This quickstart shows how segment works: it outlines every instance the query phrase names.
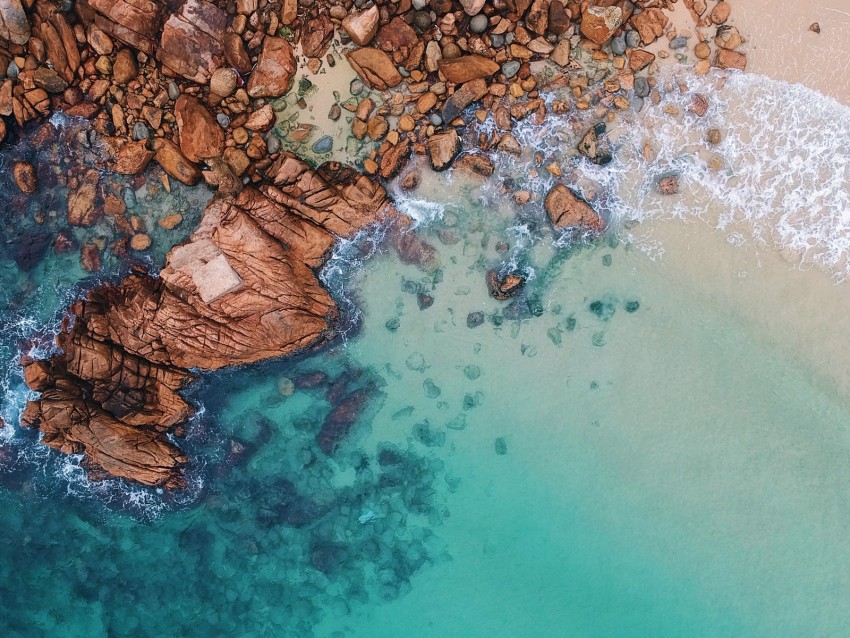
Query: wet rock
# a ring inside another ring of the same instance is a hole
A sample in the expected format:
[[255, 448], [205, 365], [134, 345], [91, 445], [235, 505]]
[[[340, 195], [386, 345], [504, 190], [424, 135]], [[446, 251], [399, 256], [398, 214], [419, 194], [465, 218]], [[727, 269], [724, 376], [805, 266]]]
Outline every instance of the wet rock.
[[40, 67], [33, 72], [32, 80], [36, 86], [52, 94], [58, 94], [64, 92], [68, 87], [68, 83], [54, 70], [47, 67]]
[[302, 53], [309, 58], [319, 58], [327, 51], [334, 34], [334, 26], [330, 19], [326, 13], [320, 13], [318, 16], [308, 21], [302, 34], [301, 41]]
[[38, 180], [35, 168], [31, 163], [23, 161], [14, 162], [13, 169], [13, 177], [17, 186], [23, 193], [32, 194], [36, 192], [38, 188]]
[[688, 110], [699, 117], [703, 117], [707, 113], [709, 106], [709, 99], [704, 95], [696, 92], [692, 97]]
[[371, 88], [382, 91], [396, 86], [401, 83], [402, 78], [391, 58], [381, 50], [369, 47], [357, 49], [346, 54], [348, 61], [365, 83]]
[[331, 152], [333, 148], [333, 139], [330, 135], [325, 135], [315, 142], [312, 146], [312, 151], [317, 154], [322, 154]]
[[487, 156], [476, 153], [470, 153], [462, 156], [454, 162], [454, 168], [467, 174], [484, 177], [492, 175], [494, 171], [494, 165]]
[[521, 64], [518, 60], [510, 60], [504, 63], [501, 68], [502, 72], [507, 79], [513, 78], [518, 72], [520, 70]]
[[601, 45], [608, 41], [616, 30], [630, 17], [634, 9], [634, 5], [626, 0], [622, 0], [611, 6], [592, 6], [583, 11], [580, 30], [582, 34], [594, 43]]
[[80, 256], [81, 265], [83, 269], [89, 272], [97, 272], [101, 270], [101, 263], [100, 250], [96, 244], [89, 243], [82, 246]]
[[612, 158], [610, 154], [602, 148], [599, 136], [605, 129], [604, 124], [599, 124], [588, 130], [579, 143], [578, 148], [579, 152], [595, 164], [604, 165], [610, 162]]
[[603, 230], [605, 226], [604, 220], [583, 200], [563, 184], [558, 184], [549, 191], [544, 201], [544, 205], [548, 215], [554, 226], [558, 228], [578, 228], [597, 232]]
[[467, 328], [474, 328], [479, 326], [483, 324], [485, 320], [485, 314], [481, 311], [476, 311], [468, 314], [466, 321]]
[[442, 112], [442, 120], [446, 122], [451, 122], [456, 118], [460, 116], [465, 108], [471, 104], [481, 99], [487, 92], [487, 82], [481, 78], [464, 83], [446, 102]]
[[500, 70], [499, 64], [492, 60], [477, 54], [473, 54], [452, 59], [443, 59], [438, 62], [439, 71], [445, 76], [448, 81], [460, 84], [464, 83], [480, 78], [485, 78], [495, 74]]
[[297, 389], [313, 389], [321, 387], [328, 383], [328, 376], [326, 373], [317, 370], [299, 375], [294, 381], [294, 387]]
[[131, 80], [137, 77], [138, 73], [138, 68], [134, 53], [129, 49], [123, 49], [118, 52], [112, 65], [112, 72], [113, 80], [119, 84], [126, 84]]
[[411, 142], [408, 138], [404, 138], [394, 146], [384, 153], [381, 159], [379, 171], [380, 176], [385, 179], [390, 179], [398, 175], [408, 162], [410, 157]]
[[548, 16], [548, 24], [547, 31], [552, 34], [557, 35], [561, 35], [567, 31], [571, 25], [571, 16], [567, 11], [564, 3], [559, 0], [552, 0], [549, 5]]
[[289, 91], [296, 68], [295, 57], [291, 46], [286, 39], [274, 37], [268, 37], [264, 40], [262, 52], [248, 82], [247, 91], [250, 96], [255, 98], [262, 97], [276, 98], [285, 94]]
[[74, 226], [91, 227], [104, 215], [102, 209], [96, 207], [97, 191], [99, 176], [97, 171], [91, 169], [80, 182], [80, 186], [69, 193], [67, 203], [67, 220], [70, 225]]
[[223, 65], [224, 50], [223, 45], [228, 19], [226, 12], [206, 0], [188, 0], [178, 4], [180, 10], [170, 15], [162, 28], [156, 55], [159, 60], [172, 71], [198, 84], [207, 84], [215, 70]]
[[747, 60], [746, 56], [742, 53], [725, 49], [721, 49], [716, 52], [714, 60], [714, 66], [721, 69], [735, 69], [741, 71], [746, 71]]
[[610, 44], [611, 52], [615, 55], [621, 55], [625, 54], [626, 50], [626, 44], [624, 35], [620, 35], [612, 39]]
[[275, 113], [270, 103], [252, 112], [244, 124], [245, 128], [252, 131], [259, 131], [264, 132], [271, 129], [275, 122]]
[[518, 274], [509, 274], [502, 276], [496, 270], [490, 270], [486, 276], [486, 281], [490, 295], [499, 300], [506, 300], [519, 294], [524, 286], [526, 280]]
[[714, 39], [715, 44], [720, 48], [732, 50], [736, 49], [742, 45], [744, 40], [736, 28], [732, 26], [722, 26], [717, 28], [717, 33]]
[[151, 238], [147, 234], [143, 233], [137, 233], [131, 237], [130, 244], [130, 248], [135, 251], [141, 252], [147, 250], [151, 245]]
[[224, 133], [210, 112], [195, 98], [188, 95], [181, 95], [175, 103], [174, 112], [180, 136], [180, 148], [183, 154], [191, 161], [195, 162], [214, 157], [220, 157], [224, 149]]
[[462, 143], [455, 129], [450, 129], [447, 131], [434, 135], [426, 143], [426, 149], [430, 165], [434, 171], [443, 171], [450, 167], [454, 160], [461, 151]]
[[634, 87], [635, 95], [639, 97], [644, 98], [648, 96], [650, 92], [650, 87], [647, 78], [642, 76], [639, 76], [634, 79]]
[[22, 232], [11, 241], [13, 248], [12, 257], [18, 267], [21, 271], [28, 272], [37, 266], [41, 261], [47, 250], [50, 246], [53, 239], [52, 235], [47, 229], [38, 229], [31, 232]]
[[119, 150], [114, 159], [112, 166], [113, 170], [119, 174], [132, 175], [136, 175], [142, 173], [147, 167], [155, 153], [147, 148], [147, 139], [143, 139], [139, 141], [125, 143]]
[[158, 138], [153, 141], [154, 159], [165, 171], [168, 175], [189, 186], [193, 186], [199, 183], [201, 179], [201, 172], [197, 165], [188, 159], [172, 141], [162, 138]]
[[251, 58], [245, 48], [243, 40], [235, 33], [227, 31], [223, 36], [222, 41], [223, 54], [227, 64], [243, 74], [250, 72], [252, 68], [252, 63]]
[[330, 456], [334, 453], [341, 442], [346, 437], [369, 400], [369, 392], [365, 390], [358, 390], [351, 393], [336, 406], [326, 418], [320, 431], [316, 436], [316, 441], [324, 453]]
[[707, 135], [707, 140], [709, 144], [713, 145], [717, 145], [721, 143], [722, 139], [722, 135], [719, 129], [713, 128], [708, 130]]
[[675, 175], [666, 175], [657, 180], [656, 185], [658, 192], [663, 195], [674, 195], [679, 193], [679, 178]]
[[637, 312], [640, 306], [639, 302], [635, 300], [631, 300], [626, 302], [624, 308], [627, 313], [633, 313]]
[[497, 437], [494, 442], [494, 448], [497, 455], [506, 455], [508, 451], [507, 443], [504, 437]]
[[629, 56], [629, 67], [632, 72], [636, 73], [642, 70], [651, 64], [655, 59], [655, 55], [651, 52], [640, 49], [634, 49]]
[[352, 41], [357, 45], [362, 47], [368, 45], [376, 35], [379, 23], [379, 13], [377, 5], [374, 5], [367, 10], [357, 13], [351, 13], [343, 20], [342, 25], [343, 29], [347, 32]]
[[423, 382], [423, 390], [427, 398], [435, 399], [441, 395], [441, 388], [434, 383], [433, 379], [427, 377]]
[[417, 296], [417, 303], [420, 310], [424, 310], [431, 307], [434, 303], [434, 299], [431, 295], [424, 293], [419, 293]]

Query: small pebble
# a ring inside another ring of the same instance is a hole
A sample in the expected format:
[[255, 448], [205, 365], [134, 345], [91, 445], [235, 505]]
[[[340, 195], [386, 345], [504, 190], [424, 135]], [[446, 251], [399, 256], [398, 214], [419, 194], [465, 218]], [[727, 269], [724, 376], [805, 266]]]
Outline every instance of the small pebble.
[[169, 98], [172, 100], [177, 100], [180, 95], [180, 90], [175, 81], [169, 82], [167, 90]]
[[222, 128], [227, 128], [230, 123], [230, 118], [226, 114], [222, 113], [218, 113], [216, 117], [217, 121]]
[[503, 34], [497, 34], [491, 36], [491, 42], [493, 48], [501, 48], [505, 43], [505, 39]]
[[266, 139], [267, 150], [269, 154], [273, 154], [279, 152], [281, 148], [281, 143], [279, 138], [272, 132], [270, 132]]
[[487, 17], [482, 14], [478, 14], [471, 19], [469, 24], [470, 30], [474, 33], [479, 34], [484, 33], [487, 29], [489, 25], [489, 21]]
[[413, 7], [417, 10], [421, 10], [428, 6], [428, 0], [413, 0], [412, 3]]
[[6, 74], [8, 78], [13, 79], [17, 78], [19, 73], [19, 67], [14, 61], [10, 61], [7, 68]]
[[635, 30], [628, 30], [625, 35], [625, 40], [627, 47], [632, 48], [636, 48], [640, 46], [641, 40], [639, 32]]
[[647, 78], [642, 76], [639, 76], [634, 78], [634, 92], [638, 97], [643, 98], [649, 95], [650, 91], [650, 87]]
[[502, 72], [507, 79], [514, 77], [518, 72], [521, 66], [520, 62], [516, 60], [510, 60], [502, 65]]
[[355, 96], [359, 95], [365, 90], [365, 86], [363, 82], [359, 78], [353, 79], [350, 84], [350, 93]]
[[413, 26], [421, 32], [428, 30], [432, 26], [433, 22], [430, 14], [428, 11], [418, 10], [414, 12], [412, 20]]
[[669, 48], [674, 50], [678, 49], [682, 49], [687, 47], [687, 38], [680, 36], [670, 41]]
[[440, 115], [436, 113], [432, 113], [429, 117], [429, 119], [432, 125], [436, 126], [440, 126], [441, 125], [443, 121], [441, 116]]
[[495, 451], [497, 455], [506, 455], [508, 450], [506, 440], [502, 437], [498, 437], [500, 438], [495, 439], [494, 444]]
[[313, 152], [318, 154], [327, 153], [331, 151], [333, 147], [333, 139], [330, 135], [326, 135], [321, 138], [313, 144], [312, 149]]
[[126, 186], [122, 191], [122, 195], [125, 205], [129, 210], [135, 207], [137, 203], [136, 195], [134, 190]]
[[612, 39], [611, 42], [611, 50], [613, 54], [618, 55], [623, 55], [626, 51], [626, 41], [625, 36], [620, 36]]
[[149, 138], [149, 131], [147, 127], [144, 123], [139, 121], [135, 123], [133, 131], [133, 135], [134, 139], [138, 141], [141, 140]]

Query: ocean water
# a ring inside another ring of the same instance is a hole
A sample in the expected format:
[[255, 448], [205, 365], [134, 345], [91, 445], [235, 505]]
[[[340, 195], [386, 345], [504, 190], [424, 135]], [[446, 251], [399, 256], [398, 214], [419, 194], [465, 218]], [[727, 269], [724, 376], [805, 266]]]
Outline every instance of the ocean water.
[[[426, 173], [416, 193], [393, 192], [401, 208], [419, 220], [418, 233], [438, 249], [439, 267], [427, 272], [405, 264], [377, 237], [363, 237], [340, 248], [323, 275], [348, 314], [341, 339], [319, 353], [208, 375], [189, 392], [202, 408], [181, 444], [192, 454], [192, 487], [180, 495], [85, 480], [76, 460], [48, 452], [14, 424], [25, 396], [14, 360], [25, 339], [47, 333], [83, 278], [51, 253], [27, 276], [8, 259], [3, 262], [5, 374], [0, 482], [0, 628], [9, 636], [762, 636], [843, 636], [850, 621], [850, 488], [848, 282], [848, 109], [815, 93], [755, 76], [733, 76], [722, 89], [687, 77], [688, 88], [711, 95], [707, 118], [664, 114], [664, 106], [688, 104], [677, 92], [609, 132], [616, 160], [603, 169], [570, 160], [572, 145], [590, 121], [555, 121], [542, 136], [521, 126], [517, 136], [543, 156], [503, 160], [489, 181]], [[608, 235], [594, 243], [551, 233], [538, 203], [514, 208], [503, 185], [544, 193], [552, 180], [544, 167], [560, 161], [566, 181], [587, 195], [612, 221]], [[530, 277], [522, 296], [506, 303], [489, 298], [483, 279], [488, 269], [519, 270]], [[334, 410], [358, 409], [358, 421], [331, 457], [320, 450], [315, 437]], [[671, 170], [681, 175], [682, 195], [664, 198], [654, 192], [654, 179]], [[718, 148], [702, 142], [712, 125], [725, 133]], [[144, 215], [161, 216], [167, 200], [141, 204]]]

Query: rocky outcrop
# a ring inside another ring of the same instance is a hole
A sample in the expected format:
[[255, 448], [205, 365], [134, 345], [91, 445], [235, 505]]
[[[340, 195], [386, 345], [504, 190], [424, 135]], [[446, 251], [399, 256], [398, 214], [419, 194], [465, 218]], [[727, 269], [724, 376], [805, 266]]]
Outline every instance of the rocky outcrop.
[[544, 205], [547, 213], [551, 221], [556, 228], [575, 228], [597, 232], [603, 230], [605, 226], [604, 220], [583, 200], [563, 184], [558, 184], [545, 196]]
[[223, 40], [227, 23], [227, 14], [216, 6], [204, 0], [187, 0], [181, 7], [179, 12], [171, 15], [163, 26], [157, 57], [163, 64], [176, 73], [199, 84], [207, 83], [215, 70], [223, 65], [224, 59]]
[[395, 216], [383, 189], [352, 169], [329, 163], [314, 171], [294, 156], [284, 154], [268, 171], [268, 182], [261, 190], [246, 188], [237, 197], [217, 197], [205, 210], [202, 221], [188, 241], [172, 249], [158, 278], [137, 271], [116, 285], [99, 286], [72, 307], [57, 341], [62, 352], [48, 361], [24, 361], [25, 381], [42, 396], [28, 404], [22, 423], [41, 429], [44, 443], [66, 453], [85, 453], [88, 469], [154, 486], [176, 487], [182, 484], [182, 468], [188, 459], [164, 435], [188, 418], [194, 409], [178, 393], [192, 378], [189, 369], [211, 370], [273, 358], [305, 350], [331, 338], [338, 308], [314, 273], [331, 252], [336, 236], [349, 237], [368, 225]]

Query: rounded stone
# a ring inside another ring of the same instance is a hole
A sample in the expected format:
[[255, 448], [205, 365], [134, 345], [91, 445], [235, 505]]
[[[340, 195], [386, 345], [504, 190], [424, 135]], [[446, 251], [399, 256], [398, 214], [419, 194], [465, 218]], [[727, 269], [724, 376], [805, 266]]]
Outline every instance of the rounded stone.
[[493, 48], [500, 48], [505, 45], [505, 40], [504, 35], [501, 34], [491, 35], [491, 43]]
[[168, 95], [171, 100], [177, 100], [181, 93], [179, 88], [175, 81], [171, 81], [168, 85], [167, 91]]
[[365, 86], [363, 82], [359, 78], [353, 79], [350, 84], [350, 93], [355, 96], [359, 95], [365, 90]]
[[448, 60], [449, 59], [455, 59], [461, 56], [461, 51], [459, 47], [455, 44], [450, 42], [443, 45], [442, 50], [443, 58]]
[[143, 233], [138, 233], [131, 238], [130, 242], [130, 246], [132, 250], [137, 251], [143, 251], [148, 249], [151, 245], [151, 239], [147, 234]]
[[670, 49], [675, 50], [682, 49], [687, 47], [687, 38], [680, 36], [670, 41], [669, 46]]
[[320, 154], [331, 152], [333, 145], [333, 138], [329, 135], [325, 135], [314, 143], [311, 150], [315, 153]]
[[694, 53], [698, 59], [706, 59], [710, 56], [711, 52], [711, 48], [706, 42], [700, 42], [695, 45], [694, 49]]
[[442, 118], [439, 114], [435, 113], [433, 113], [429, 116], [429, 120], [433, 126], [440, 126], [443, 122]]
[[625, 33], [625, 42], [628, 48], [635, 48], [639, 46], [641, 42], [641, 38], [639, 32], [635, 30], [630, 30]]
[[416, 10], [413, 15], [412, 22], [414, 27], [421, 32], [428, 30], [432, 26], [433, 22], [431, 15], [428, 11], [420, 10]]
[[469, 24], [470, 30], [474, 33], [479, 34], [484, 33], [487, 29], [489, 25], [489, 21], [487, 17], [482, 14], [478, 14], [471, 19]]
[[133, 136], [136, 141], [140, 140], [147, 139], [150, 134], [148, 128], [143, 122], [139, 121], [135, 123], [133, 130]]
[[17, 78], [19, 73], [19, 67], [14, 61], [10, 61], [7, 68], [6, 74], [8, 78], [13, 79]]
[[226, 114], [222, 113], [217, 113], [216, 119], [219, 125], [223, 128], [227, 128], [230, 123], [230, 118]]
[[212, 93], [222, 97], [228, 97], [234, 93], [238, 84], [238, 75], [234, 69], [230, 68], [219, 68], [214, 72], [210, 81], [210, 89]]
[[515, 60], [511, 60], [502, 64], [502, 72], [505, 77], [509, 79], [513, 77], [519, 72], [521, 65], [520, 61]]
[[634, 79], [634, 88], [635, 94], [639, 97], [643, 98], [649, 95], [650, 89], [647, 77], [639, 76]]
[[267, 150], [269, 154], [273, 154], [280, 151], [281, 147], [280, 139], [273, 133], [269, 133], [266, 139]]
[[412, 3], [413, 7], [417, 10], [421, 10], [428, 6], [428, 0], [413, 0]]
[[612, 53], [616, 55], [621, 55], [625, 54], [626, 50], [626, 41], [625, 37], [621, 35], [612, 39], [610, 44]]
[[631, 106], [635, 112], [640, 112], [644, 105], [644, 98], [637, 96], [631, 100]]
[[137, 201], [135, 193], [133, 189], [129, 187], [125, 187], [122, 191], [122, 197], [124, 201], [125, 206], [129, 209], [135, 208]]

